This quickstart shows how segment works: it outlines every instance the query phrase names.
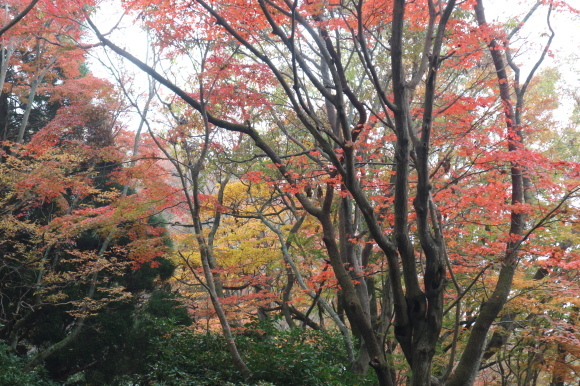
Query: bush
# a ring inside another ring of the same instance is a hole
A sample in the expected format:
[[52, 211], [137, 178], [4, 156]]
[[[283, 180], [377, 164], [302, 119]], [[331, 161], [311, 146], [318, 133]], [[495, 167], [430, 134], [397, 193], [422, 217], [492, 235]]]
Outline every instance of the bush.
[[374, 374], [369, 374], [369, 379], [362, 379], [348, 371], [342, 338], [338, 333], [331, 332], [296, 329], [281, 331], [271, 322], [255, 322], [246, 326], [245, 333], [236, 335], [237, 345], [254, 377], [245, 383], [241, 375], [233, 365], [225, 340], [221, 335], [216, 333], [198, 334], [187, 331], [174, 331], [154, 343], [158, 349], [154, 357], [150, 358], [149, 371], [131, 380], [137, 384], [176, 385], [241, 385], [245, 384], [274, 385], [356, 385], [374, 384]]
[[21, 358], [16, 355], [9, 352], [9, 346], [6, 345], [0, 342], [0, 386], [28, 386], [33, 385], [44, 386], [57, 385], [49, 380], [44, 370], [38, 370], [36, 369], [29, 372], [23, 370], [26, 363], [26, 358]]
[[[272, 321], [265, 322], [255, 322], [247, 326], [250, 331], [259, 332], [238, 338], [241, 349], [256, 380], [264, 381], [279, 385], [364, 385], [367, 381], [347, 370], [347, 357], [342, 336], [337, 331], [318, 331], [298, 328], [282, 331], [278, 330]], [[368, 382], [374, 383], [371, 378]], [[369, 376], [374, 378], [374, 373]]]

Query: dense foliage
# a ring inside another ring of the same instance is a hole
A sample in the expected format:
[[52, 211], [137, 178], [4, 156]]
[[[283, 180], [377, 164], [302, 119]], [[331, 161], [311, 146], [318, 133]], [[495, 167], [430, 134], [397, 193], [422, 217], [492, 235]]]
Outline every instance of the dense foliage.
[[[341, 338], [337, 333], [297, 329], [283, 331], [272, 321], [266, 322], [254, 322], [244, 326], [244, 333], [235, 336], [240, 348], [248, 359], [248, 364], [254, 375], [250, 384], [321, 385], [373, 384], [372, 375], [365, 380], [347, 371], [343, 364], [347, 354], [341, 348]], [[246, 384], [242, 375], [233, 365], [222, 334], [211, 332], [204, 334], [178, 330], [171, 326], [167, 327], [163, 321], [155, 319], [149, 327], [167, 331], [151, 342], [156, 347], [151, 353], [147, 370], [142, 373], [124, 377], [127, 381], [173, 385], [219, 385], [229, 382], [233, 384]]]
[[[578, 11], [564, 1], [521, 2], [517, 16], [492, 24], [481, 0], [448, 1], [362, 0], [358, 1], [220, 0], [134, 0], [113, 6], [95, 1], [7, 1], [0, 13], [0, 133], [0, 384], [359, 385], [571, 384], [580, 379], [580, 226], [580, 148], [577, 139], [580, 122], [579, 86], [571, 81], [575, 66], [546, 66], [555, 40], [564, 38], [558, 22], [578, 17]], [[113, 8], [124, 14], [109, 33], [101, 14]], [[141, 53], [118, 32], [136, 33], [148, 52]], [[108, 81], [95, 77], [90, 67], [108, 70]]]

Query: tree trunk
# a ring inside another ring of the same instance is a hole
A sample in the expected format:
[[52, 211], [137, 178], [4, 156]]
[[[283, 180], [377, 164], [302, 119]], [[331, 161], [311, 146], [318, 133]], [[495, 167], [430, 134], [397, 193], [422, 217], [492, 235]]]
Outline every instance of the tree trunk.
[[[503, 308], [509, 296], [518, 260], [519, 237], [523, 235], [525, 219], [524, 213], [511, 211], [510, 232], [512, 239], [507, 243], [505, 256], [494, 291], [488, 300], [483, 303], [459, 363], [453, 375], [447, 385], [457, 386], [473, 383], [478, 372], [485, 349], [488, 333], [493, 322]], [[509, 138], [521, 138], [518, 127], [514, 126], [515, 118], [509, 88], [509, 82], [506, 71], [506, 65], [502, 56], [502, 52], [494, 38], [488, 44], [497, 75], [501, 98], [504, 108], [505, 120]], [[511, 170], [512, 204], [524, 203], [524, 187], [521, 167], [515, 162], [511, 162]], [[482, 0], [478, 0], [475, 6], [475, 11], [478, 23], [481, 27], [486, 24], [485, 15]], [[508, 152], [519, 150], [521, 144], [516, 140], [510, 139], [508, 143]]]
[[28, 123], [29, 117], [32, 110], [38, 87], [44, 78], [46, 74], [57, 60], [57, 56], [54, 56], [44, 68], [37, 73], [31, 83], [26, 105], [22, 119], [19, 129], [16, 141], [17, 143], [22, 144]]

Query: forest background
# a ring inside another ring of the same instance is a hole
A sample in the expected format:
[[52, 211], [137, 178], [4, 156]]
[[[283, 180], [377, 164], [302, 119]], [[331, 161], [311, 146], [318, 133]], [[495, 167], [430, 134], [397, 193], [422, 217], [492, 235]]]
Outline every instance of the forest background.
[[[578, 139], [580, 116], [577, 52], [553, 49], [557, 40], [573, 45], [573, 26], [578, 26], [578, 9], [563, 1], [523, 2], [514, 7], [514, 15], [491, 24], [482, 1], [312, 1], [268, 0], [124, 1], [119, 5], [82, 1], [9, 1], [2, 5], [0, 93], [0, 295], [0, 384], [379, 384], [383, 385], [574, 384], [580, 377], [578, 315], [580, 153]], [[90, 71], [97, 67], [108, 74], [99, 78]]]

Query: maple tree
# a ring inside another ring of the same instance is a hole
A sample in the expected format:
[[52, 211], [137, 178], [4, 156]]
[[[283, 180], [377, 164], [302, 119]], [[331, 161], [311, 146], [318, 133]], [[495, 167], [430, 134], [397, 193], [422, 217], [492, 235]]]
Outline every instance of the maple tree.
[[[168, 243], [165, 228], [153, 216], [171, 205], [171, 193], [160, 177], [154, 148], [145, 138], [128, 133], [120, 122], [124, 108], [111, 84], [92, 75], [86, 68], [85, 51], [75, 43], [81, 36], [80, 26], [69, 16], [74, 16], [76, 4], [39, 4], [25, 18], [4, 31], [2, 38], [2, 146], [0, 153], [0, 291], [3, 306], [0, 315], [0, 335], [12, 352], [21, 354], [32, 350], [22, 371], [31, 371], [44, 362], [54, 378], [80, 371], [88, 364], [94, 367], [103, 362], [102, 353], [111, 347], [95, 343], [90, 353], [82, 348], [82, 341], [99, 340], [99, 334], [91, 334], [92, 329], [111, 332], [113, 325], [105, 316], [116, 315], [122, 319], [135, 318], [139, 292], [154, 290], [155, 280], [168, 280], [175, 266], [164, 258]], [[19, 10], [17, 4], [5, 4], [4, 12]], [[67, 354], [79, 350], [88, 355], [67, 358]]]
[[[532, 263], [551, 249], [527, 247], [531, 235], [555, 221], [575, 221], [562, 210], [578, 192], [577, 164], [543, 156], [526, 145], [523, 136], [526, 126], [521, 120], [526, 92], [554, 37], [549, 14], [567, 5], [548, 3], [548, 41], [527, 78], [522, 81], [509, 43], [521, 25], [508, 32], [486, 22], [482, 2], [358, 2], [335, 4], [274, 1], [207, 3], [201, 0], [194, 3], [157, 2], [152, 10], [142, 8], [140, 2], [127, 3], [127, 9], [147, 13], [146, 25], [156, 32], [170, 56], [192, 49], [186, 42], [212, 41], [208, 68], [191, 74], [199, 79], [199, 91], [190, 93], [111, 42], [89, 21], [102, 44], [134, 63], [201, 113], [205, 125], [248, 136], [279, 172], [279, 186], [297, 200], [300, 208], [319, 221], [326, 253], [340, 286], [341, 300], [351, 327], [360, 336], [381, 385], [395, 384], [396, 371], [385, 351], [400, 349], [410, 369], [411, 385], [474, 383], [492, 326], [510, 296], [514, 276], [522, 260]], [[390, 316], [377, 325], [371, 316], [369, 287], [374, 268], [361, 254], [365, 244], [371, 244], [388, 267], [388, 284], [382, 288], [380, 313]], [[466, 313], [460, 308], [464, 297], [480, 296], [470, 291], [480, 278], [491, 274], [484, 302], [469, 311], [474, 317], [459, 352], [459, 327]], [[446, 365], [435, 365], [433, 360], [449, 310], [455, 308], [454, 336]], [[282, 146], [269, 136], [278, 128]], [[310, 193], [316, 185], [317, 198]], [[455, 293], [448, 301], [446, 291]], [[534, 204], [526, 198], [535, 195]], [[474, 245], [474, 237], [483, 241]]]

